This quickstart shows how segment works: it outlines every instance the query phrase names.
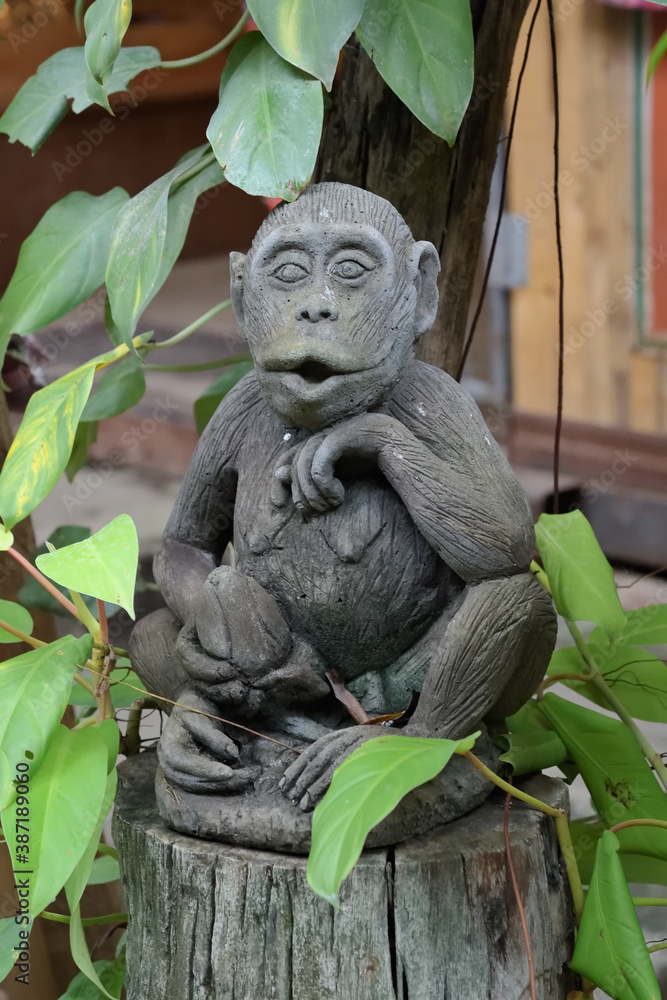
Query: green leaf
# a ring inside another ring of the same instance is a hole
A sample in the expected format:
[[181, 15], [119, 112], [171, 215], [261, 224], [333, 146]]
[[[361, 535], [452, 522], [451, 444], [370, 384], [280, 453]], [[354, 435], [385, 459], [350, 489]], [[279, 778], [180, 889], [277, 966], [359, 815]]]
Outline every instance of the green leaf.
[[25, 334], [37, 330], [64, 315], [83, 301], [103, 283], [112, 230], [117, 214], [129, 196], [122, 188], [116, 188], [100, 196], [93, 196], [83, 192], [73, 192], [51, 206], [22, 246], [15, 271], [0, 302], [0, 361], [4, 354], [11, 333]]
[[106, 884], [120, 879], [119, 865], [118, 860], [107, 855], [103, 855], [94, 859], [88, 879], [87, 885], [95, 885]]
[[95, 358], [35, 393], [30, 399], [22, 422], [0, 473], [0, 515], [9, 529], [30, 514], [50, 492], [64, 470], [71, 453], [79, 420], [90, 391], [95, 371], [127, 354], [128, 348], [123, 345]]
[[[110, 692], [112, 703], [115, 709], [129, 708], [137, 698], [141, 697], [143, 693], [147, 693], [144, 684], [135, 672], [128, 670], [123, 672], [113, 673], [110, 680]], [[75, 683], [72, 687], [68, 704], [75, 706], [84, 706], [95, 707], [96, 703], [93, 697], [82, 687]]]
[[[26, 579], [18, 595], [18, 599], [21, 603], [29, 608], [48, 611], [57, 614], [65, 614], [64, 609], [32, 575], [26, 575]], [[90, 536], [90, 529], [83, 526], [68, 525], [59, 527], [49, 536], [48, 543], [56, 549]], [[35, 556], [50, 550], [44, 542], [35, 552]], [[62, 590], [67, 597], [66, 591]]]
[[235, 44], [229, 56], [221, 78], [219, 104], [208, 126], [207, 136], [228, 181], [251, 194], [293, 200], [311, 177], [318, 151], [323, 119], [323, 101], [321, 85], [281, 58], [259, 32], [249, 32]]
[[[79, 903], [86, 885], [90, 883], [90, 878], [103, 827], [113, 804], [118, 783], [117, 772], [114, 767], [107, 777], [103, 800], [96, 823], [92, 831], [88, 845], [65, 884], [65, 892], [69, 908], [72, 913]], [[107, 861], [113, 861], [109, 857]]]
[[[162, 285], [182, 248], [195, 200], [206, 189], [222, 181], [223, 177], [216, 164], [209, 164], [205, 157], [207, 146], [201, 146], [180, 160], [174, 168], [140, 192], [125, 205], [119, 215], [112, 235], [106, 277], [112, 321], [126, 343], [130, 341], [140, 314]], [[182, 177], [190, 170], [194, 174], [189, 180]], [[170, 210], [170, 196], [177, 198]], [[199, 183], [194, 179], [202, 174]], [[186, 185], [187, 191], [179, 190]]]
[[618, 856], [618, 839], [607, 830], [599, 842], [593, 876], [586, 898], [571, 965], [574, 971], [589, 979], [617, 1000], [660, 1000], [660, 991]]
[[86, 92], [91, 99], [109, 109], [105, 83], [110, 77], [111, 71], [120, 51], [122, 41], [130, 22], [132, 14], [131, 0], [95, 0], [86, 11], [84, 19], [86, 38], [84, 50], [86, 63], [91, 78], [86, 83]]
[[288, 62], [320, 80], [330, 91], [338, 62], [339, 52], [358, 24], [364, 8], [364, 0], [340, 0], [335, 5], [328, 0], [249, 0], [248, 8], [253, 19], [264, 36], [280, 56]]
[[[125, 975], [125, 963], [117, 960], [110, 964], [111, 970], [107, 965], [100, 970], [100, 962], [93, 964], [89, 952], [81, 919], [80, 904], [71, 912], [70, 927], [70, 946], [73, 959], [85, 978], [93, 988], [94, 992], [84, 992], [85, 984], [80, 981], [79, 992], [73, 995], [81, 1000], [97, 1000], [101, 997], [106, 997], [110, 1000], [118, 1000]], [[105, 971], [109, 980], [109, 985], [105, 986], [99, 973]]]
[[560, 765], [568, 759], [567, 749], [558, 735], [549, 724], [536, 701], [531, 698], [515, 715], [507, 718], [508, 734], [500, 736], [497, 741], [504, 752], [499, 759], [511, 765], [515, 776], [540, 771], [549, 767]]
[[[27, 937], [19, 937], [21, 933], [29, 935], [32, 928], [33, 918], [26, 916], [26, 923], [18, 924], [14, 916], [0, 919], [0, 984], [8, 977], [17, 958], [17, 952], [21, 950], [21, 946], [27, 941]], [[15, 974], [20, 974], [18, 968]]]
[[[609, 828], [626, 820], [652, 818], [667, 821], [667, 799], [631, 733], [623, 723], [548, 693], [539, 705], [567, 747], [570, 755], [578, 765], [596, 809]], [[624, 852], [650, 855], [667, 861], [667, 838], [663, 830], [653, 827], [636, 826], [619, 830], [618, 837]]]
[[133, 600], [138, 558], [138, 543], [136, 529], [130, 515], [121, 514], [95, 534], [82, 541], [36, 557], [36, 564], [40, 570], [57, 583], [72, 590], [121, 606], [134, 618]]
[[[67, 113], [68, 99], [73, 99], [72, 110], [77, 114], [90, 107], [93, 102], [86, 93], [88, 74], [83, 46], [63, 49], [41, 63], [36, 74], [26, 81], [0, 119], [0, 132], [7, 133], [10, 142], [20, 141], [35, 153]], [[105, 88], [108, 94], [127, 90], [129, 82], [141, 72], [159, 66], [161, 59], [159, 51], [152, 46], [126, 47], [119, 54]]]
[[[598, 842], [605, 829], [603, 822], [593, 818], [571, 822], [569, 826], [575, 857], [583, 885], [587, 885], [591, 881]], [[619, 856], [627, 882], [667, 886], [667, 862], [648, 856], [621, 852]]]
[[[667, 723], [667, 668], [664, 663], [649, 652], [638, 647], [588, 643], [587, 648], [592, 659], [605, 678], [606, 683], [634, 718], [660, 723]], [[562, 673], [576, 673], [585, 669], [576, 647], [567, 647], [554, 653], [548, 670], [550, 676]], [[575, 680], [563, 680], [564, 684], [605, 709], [611, 708], [603, 695], [593, 684]]]
[[0, 526], [0, 551], [7, 551], [14, 543], [14, 537], [11, 531], [7, 530], [4, 526]]
[[[30, 870], [30, 911], [37, 914], [49, 904], [68, 879], [88, 845], [98, 819], [105, 791], [107, 753], [102, 739], [95, 726], [73, 731], [60, 724], [52, 736], [44, 761], [30, 781]], [[3, 813], [3, 827], [12, 856], [16, 857], [17, 816], [16, 805], [12, 804]]]
[[253, 368], [253, 363], [251, 358], [247, 361], [240, 361], [225, 368], [223, 372], [204, 392], [194, 403], [194, 415], [198, 434], [201, 434], [224, 397], [239, 380]]
[[0, 749], [0, 814], [10, 804], [14, 796], [14, 787], [11, 780], [13, 776], [8, 759], [4, 751]]
[[[16, 764], [30, 759], [30, 773], [34, 774], [38, 772], [46, 755], [47, 746], [65, 711], [75, 669], [85, 663], [92, 649], [92, 636], [86, 635], [77, 639], [70, 635], [44, 646], [0, 663], [0, 748], [9, 762], [11, 780], [16, 774]], [[5, 785], [0, 800], [6, 801], [7, 789]], [[33, 758], [26, 758], [26, 750], [33, 754]]]
[[111, 960], [99, 960], [91, 964], [93, 969], [104, 989], [100, 990], [83, 972], [79, 973], [70, 984], [66, 992], [58, 1000], [99, 1000], [110, 995], [114, 998], [120, 997], [126, 970], [126, 964], [124, 956]]
[[474, 77], [474, 42], [469, 0], [433, 0], [417, 3], [412, 0], [366, 0], [362, 17], [356, 32], [359, 40], [385, 81], [419, 120], [435, 133], [453, 145], [471, 96]]
[[537, 543], [558, 612], [566, 618], [574, 621], [587, 620], [601, 626], [609, 636], [622, 630], [626, 620], [616, 589], [612, 569], [605, 557], [588, 522], [580, 510], [560, 515], [541, 515], [536, 526]]
[[[667, 51], [667, 30], [660, 37], [654, 46], [649, 57], [647, 68], [646, 84], [649, 85], [657, 69], [658, 65]], [[662, 1], [667, 3], [667, 0]]]
[[139, 402], [143, 396], [146, 386], [143, 365], [140, 359], [134, 356], [128, 356], [105, 372], [101, 379], [96, 391], [87, 401], [81, 417], [81, 422], [97, 421], [114, 417], [126, 411]]
[[312, 844], [307, 866], [307, 880], [313, 890], [332, 904], [336, 905], [339, 886], [352, 869], [362, 851], [368, 832], [390, 813], [408, 792], [439, 774], [449, 761], [454, 752], [464, 752], [471, 749], [479, 732], [457, 741], [389, 735], [370, 739], [355, 750], [334, 772], [330, 787], [313, 813]]
[[660, 645], [667, 644], [667, 604], [655, 604], [626, 612], [625, 625], [614, 641], [619, 644], [626, 643], [636, 645]]
[[[16, 602], [0, 600], [0, 619], [26, 634], [31, 635], [33, 630], [34, 625], [32, 617], [26, 609]], [[0, 628], [0, 643], [16, 643], [22, 641], [4, 629]]]

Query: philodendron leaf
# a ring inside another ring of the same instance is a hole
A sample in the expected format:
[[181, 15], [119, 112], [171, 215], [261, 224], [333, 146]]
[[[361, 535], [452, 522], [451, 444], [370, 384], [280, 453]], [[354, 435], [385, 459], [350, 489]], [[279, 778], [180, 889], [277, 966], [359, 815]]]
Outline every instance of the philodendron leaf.
[[[94, 726], [73, 731], [60, 724], [54, 732], [42, 765], [30, 780], [29, 869], [30, 909], [36, 915], [49, 904], [68, 879], [87, 847], [98, 820], [107, 782], [107, 752], [104, 742]], [[18, 857], [16, 836], [21, 834], [17, 807], [14, 802], [3, 812], [3, 827], [12, 856]]]
[[138, 558], [138, 543], [136, 529], [130, 515], [121, 514], [95, 534], [82, 541], [36, 557], [36, 564], [40, 571], [60, 585], [72, 590], [121, 606], [134, 619], [133, 601]]
[[103, 283], [112, 230], [120, 209], [129, 196], [122, 188], [116, 188], [99, 197], [82, 192], [73, 192], [51, 206], [21, 248], [15, 271], [0, 302], [0, 361], [4, 356], [10, 333], [26, 334], [37, 330], [64, 315], [82, 302]]
[[574, 621], [585, 620], [601, 626], [610, 637], [624, 628], [626, 618], [617, 593], [612, 570], [599, 545], [589, 523], [579, 510], [559, 515], [541, 514], [536, 526], [536, 540], [558, 612], [566, 618]]
[[558, 765], [569, 759], [567, 748], [539, 708], [538, 702], [531, 698], [516, 714], [506, 720], [509, 732], [499, 737], [497, 743], [504, 750], [499, 759], [511, 765], [515, 776], [540, 771], [546, 768]]
[[[67, 113], [68, 99], [73, 99], [72, 110], [77, 114], [90, 107], [93, 102], [86, 92], [86, 82], [89, 78], [84, 53], [84, 46], [62, 49], [42, 63], [35, 74], [26, 81], [0, 119], [0, 132], [7, 133], [10, 142], [20, 141], [35, 153]], [[159, 66], [161, 59], [159, 51], [152, 46], [122, 48], [105, 87], [108, 94], [127, 91], [129, 82], [141, 72]]]
[[[68, 906], [72, 912], [79, 903], [86, 885], [90, 883], [90, 876], [103, 827], [113, 804], [117, 786], [117, 773], [115, 766], [107, 777], [105, 792], [97, 821], [91, 833], [89, 842], [84, 852], [65, 884], [65, 890]], [[104, 856], [103, 860], [111, 863], [114, 859]]]
[[[28, 635], [32, 635], [33, 625], [33, 620], [28, 610], [21, 605], [12, 601], [0, 600], [0, 619], [5, 622]], [[22, 641], [4, 628], [0, 628], [0, 643], [16, 643]]]
[[624, 627], [615, 638], [616, 644], [649, 645], [662, 645], [667, 644], [667, 604], [653, 604], [642, 608], [630, 610], [626, 612]]
[[132, 16], [132, 7], [131, 0], [95, 0], [86, 11], [84, 20], [86, 39], [84, 50], [86, 63], [90, 76], [86, 83], [86, 93], [93, 100], [109, 109], [105, 84], [110, 75]]
[[[32, 512], [50, 492], [64, 470], [71, 453], [79, 420], [91, 389], [95, 371], [128, 354], [128, 348], [123, 345], [95, 358], [35, 393], [30, 399], [23, 419], [0, 473], [0, 515], [9, 529]], [[135, 338], [135, 346], [141, 346], [141, 338]]]
[[248, 356], [248, 360], [237, 362], [224, 369], [223, 373], [214, 381], [194, 403], [194, 410], [195, 422], [198, 433], [202, 433], [220, 403], [225, 396], [241, 378], [245, 376], [253, 367], [252, 357]]
[[606, 830], [598, 844], [594, 871], [585, 902], [571, 967], [617, 1000], [660, 1000], [660, 991], [618, 855], [619, 842], [616, 836]]
[[106, 884], [120, 879], [119, 865], [118, 860], [107, 855], [103, 855], [94, 859], [87, 882], [88, 885], [93, 885]]
[[435, 133], [453, 145], [471, 96], [474, 78], [474, 41], [469, 0], [431, 0], [417, 4], [412, 0], [366, 0], [362, 17], [356, 31], [359, 40], [385, 81], [419, 120]]
[[[70, 926], [70, 947], [73, 958], [81, 973], [88, 981], [88, 987], [92, 986], [99, 992], [93, 992], [91, 997], [109, 998], [109, 1000], [118, 1000], [124, 980], [125, 968], [124, 961], [117, 960], [107, 966], [100, 967], [100, 963], [93, 964], [91, 958], [82, 923], [80, 905], [77, 905], [71, 913]], [[78, 992], [74, 992], [73, 997], [88, 1000], [90, 993], [85, 992], [85, 983], [80, 981]], [[107, 983], [103, 982], [101, 973], [106, 973]], [[69, 994], [71, 1000], [73, 996]]]
[[[106, 274], [106, 281], [113, 322], [124, 342], [129, 344], [140, 314], [162, 285], [182, 247], [195, 200], [202, 190], [194, 179], [201, 174], [205, 175], [206, 189], [223, 180], [220, 169], [204, 157], [211, 152], [205, 146], [201, 146], [180, 160], [174, 168], [140, 192], [125, 205], [119, 214], [112, 236]], [[177, 208], [170, 212], [170, 196], [177, 198]], [[185, 184], [189, 187], [185, 193], [178, 193]], [[191, 173], [190, 180], [182, 176]], [[165, 268], [165, 256], [169, 263]]]
[[[44, 646], [0, 663], [0, 749], [5, 754], [10, 766], [10, 781], [16, 774], [16, 764], [28, 761], [31, 774], [37, 773], [45, 757], [48, 744], [66, 708], [75, 670], [84, 665], [92, 650], [92, 636], [86, 635], [77, 639], [70, 635]], [[0, 800], [4, 801], [9, 789], [5, 786]], [[33, 755], [26, 758], [26, 752]]]
[[[624, 723], [570, 702], [556, 695], [547, 693], [539, 705], [567, 747], [571, 758], [578, 766], [598, 812], [609, 828], [627, 820], [652, 818], [667, 821], [667, 798], [629, 730]], [[650, 855], [667, 861], [667, 837], [663, 829], [647, 826], [633, 826], [617, 831], [623, 852]]]
[[259, 32], [250, 32], [235, 43], [221, 77], [219, 104], [208, 126], [207, 136], [228, 181], [251, 194], [293, 200], [311, 177], [319, 146], [323, 117], [322, 85], [280, 57]]
[[[570, 823], [569, 827], [576, 861], [583, 885], [587, 885], [591, 882], [598, 842], [605, 830], [604, 824], [594, 817], [586, 820], [578, 820]], [[619, 856], [627, 882], [631, 882], [667, 886], [667, 862], [653, 857], [631, 853], [619, 852]]]
[[358, 859], [369, 831], [388, 815], [408, 792], [433, 778], [443, 770], [454, 752], [464, 752], [472, 748], [479, 733], [457, 741], [389, 735], [370, 739], [355, 750], [334, 772], [330, 787], [313, 814], [312, 843], [307, 866], [307, 881], [316, 893], [335, 906], [339, 887]]
[[95, 392], [89, 398], [80, 417], [82, 422], [98, 421], [119, 415], [137, 404], [143, 396], [146, 386], [145, 377], [141, 360], [134, 356], [128, 356], [104, 373]]
[[103, 989], [96, 987], [88, 976], [81, 972], [73, 979], [65, 993], [58, 1000], [101, 1000], [105, 997], [110, 996], [114, 998], [120, 997], [126, 969], [126, 964], [124, 955], [113, 960], [102, 959], [92, 963], [93, 969]]
[[[609, 688], [634, 718], [667, 724], [667, 669], [662, 661], [646, 650], [634, 646], [601, 644], [589, 642], [587, 646], [588, 654], [601, 672]], [[576, 647], [566, 647], [554, 653], [548, 669], [548, 675], [579, 673], [585, 668]], [[566, 678], [562, 681], [569, 687], [607, 710], [611, 707], [600, 690], [589, 682]]]
[[248, 8], [253, 19], [262, 33], [279, 55], [290, 63], [317, 78], [330, 90], [336, 69], [340, 50], [358, 24], [364, 8], [364, 0], [339, 0], [334, 5], [328, 0], [249, 0]]

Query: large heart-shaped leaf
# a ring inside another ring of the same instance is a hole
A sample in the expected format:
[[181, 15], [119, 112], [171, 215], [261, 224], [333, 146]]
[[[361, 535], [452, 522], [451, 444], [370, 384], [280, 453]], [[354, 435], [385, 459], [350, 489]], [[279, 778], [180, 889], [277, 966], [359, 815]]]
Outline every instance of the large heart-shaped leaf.
[[[568, 749], [570, 755], [579, 768], [599, 814], [609, 828], [627, 820], [652, 818], [667, 821], [667, 799], [628, 728], [621, 722], [570, 702], [556, 695], [548, 693], [540, 704], [547, 717]], [[662, 829], [646, 826], [634, 826], [619, 830], [618, 837], [624, 852], [650, 855], [667, 861], [667, 837]]]
[[79, 542], [37, 557], [36, 564], [40, 571], [59, 584], [67, 588], [123, 607], [134, 619], [134, 590], [138, 558], [138, 540], [135, 526], [129, 515], [121, 514], [95, 534]]
[[[105, 744], [95, 726], [73, 731], [60, 724], [54, 732], [42, 764], [30, 781], [29, 865], [30, 913], [37, 914], [49, 904], [64, 885], [86, 849], [98, 821], [107, 783], [107, 752]], [[3, 812], [3, 827], [12, 856], [18, 857], [16, 836], [22, 836], [17, 807], [14, 802]]]
[[[71, 635], [6, 661], [0, 664], [0, 748], [10, 765], [9, 780], [15, 776], [17, 763], [29, 761], [31, 773], [36, 773], [42, 764], [48, 744], [62, 717], [68, 702], [74, 671], [85, 664], [92, 650], [92, 636], [86, 635], [77, 639]], [[11, 789], [6, 785], [0, 791], [0, 801], [6, 802]], [[26, 752], [33, 755], [27, 759]]]
[[453, 145], [471, 96], [474, 78], [474, 42], [469, 0], [366, 0], [362, 17], [356, 32], [359, 40], [387, 84], [401, 99], [418, 119], [436, 134]]
[[601, 626], [610, 637], [624, 629], [626, 618], [617, 593], [612, 569], [604, 555], [586, 518], [579, 509], [563, 515], [541, 515], [536, 526], [536, 540], [558, 612], [572, 621], [585, 620]]
[[[73, 100], [72, 109], [77, 114], [90, 107], [93, 102], [86, 92], [86, 82], [89, 78], [84, 53], [84, 46], [62, 49], [42, 63], [36, 73], [26, 81], [0, 119], [0, 132], [7, 133], [10, 142], [20, 141], [35, 153], [67, 113], [68, 99]], [[161, 61], [160, 52], [153, 47], [141, 46], [121, 50], [106, 85], [107, 94], [127, 91], [129, 82], [141, 72], [158, 67]]]
[[22, 246], [15, 271], [0, 302], [0, 362], [4, 354], [11, 333], [26, 334], [35, 331], [59, 318], [81, 303], [103, 283], [113, 226], [121, 206], [127, 201], [128, 195], [122, 188], [115, 188], [102, 196], [93, 196], [83, 192], [73, 192], [51, 206]]
[[292, 64], [319, 79], [331, 90], [340, 50], [358, 24], [364, 8], [364, 0], [339, 0], [333, 5], [330, 0], [249, 0], [248, 7], [252, 17], [262, 33], [279, 55]]
[[598, 844], [594, 871], [586, 898], [571, 965], [574, 970], [592, 981], [616, 1000], [660, 1000], [660, 991], [618, 855], [618, 838], [606, 830]]
[[389, 735], [370, 739], [355, 750], [334, 772], [330, 787], [313, 813], [312, 844], [307, 867], [307, 878], [312, 890], [335, 906], [339, 887], [358, 859], [369, 831], [388, 815], [409, 791], [435, 777], [446, 766], [454, 752], [464, 752], [473, 748], [477, 734], [457, 741]]
[[112, 236], [106, 274], [106, 280], [113, 322], [124, 342], [129, 344], [139, 316], [166, 279], [182, 247], [196, 199], [204, 191], [224, 180], [218, 164], [210, 162], [210, 150], [204, 145], [180, 160], [173, 169], [155, 181], [128, 202], [119, 214]]
[[323, 119], [323, 102], [321, 85], [280, 57], [259, 32], [250, 32], [237, 42], [231, 52], [221, 78], [219, 104], [208, 126], [207, 136], [228, 181], [251, 194], [293, 200], [311, 177], [318, 151]]

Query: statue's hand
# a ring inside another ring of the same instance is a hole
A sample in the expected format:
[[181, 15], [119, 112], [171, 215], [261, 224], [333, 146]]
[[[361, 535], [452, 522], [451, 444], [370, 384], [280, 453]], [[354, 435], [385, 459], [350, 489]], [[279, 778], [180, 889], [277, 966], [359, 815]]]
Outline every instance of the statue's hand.
[[194, 692], [186, 689], [179, 698], [179, 703], [167, 721], [158, 746], [158, 758], [168, 781], [191, 792], [227, 794], [240, 791], [251, 785], [256, 775], [256, 769], [239, 766], [239, 749], [224, 731], [223, 724], [210, 716], [216, 715], [216, 706]]
[[280, 789], [286, 797], [299, 804], [300, 808], [305, 811], [311, 811], [323, 796], [329, 786], [334, 770], [360, 745], [370, 739], [383, 735], [382, 731], [378, 732], [375, 726], [355, 726], [330, 733], [320, 738], [301, 754], [295, 763], [288, 767], [280, 783]]
[[314, 434], [304, 443], [281, 457], [275, 471], [276, 482], [273, 492], [274, 503], [281, 507], [287, 502], [289, 488], [295, 506], [305, 514], [321, 513], [339, 506], [344, 496], [344, 486], [334, 474], [335, 463], [344, 456], [365, 459], [374, 462], [382, 449], [391, 443], [401, 425], [390, 415], [379, 413], [367, 413], [350, 418], [322, 432]]

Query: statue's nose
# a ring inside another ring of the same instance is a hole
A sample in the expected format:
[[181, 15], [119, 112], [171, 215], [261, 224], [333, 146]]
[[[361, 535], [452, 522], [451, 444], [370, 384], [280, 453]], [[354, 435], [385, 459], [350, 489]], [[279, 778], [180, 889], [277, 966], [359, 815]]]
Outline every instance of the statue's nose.
[[310, 297], [299, 305], [296, 314], [296, 320], [306, 320], [312, 323], [316, 323], [322, 320], [335, 321], [338, 317], [338, 310], [334, 300], [322, 295], [318, 294]]

